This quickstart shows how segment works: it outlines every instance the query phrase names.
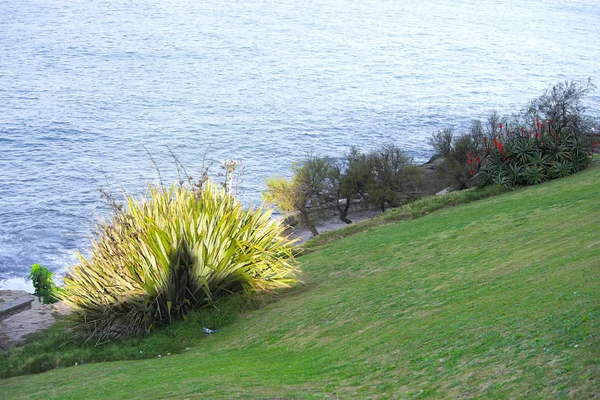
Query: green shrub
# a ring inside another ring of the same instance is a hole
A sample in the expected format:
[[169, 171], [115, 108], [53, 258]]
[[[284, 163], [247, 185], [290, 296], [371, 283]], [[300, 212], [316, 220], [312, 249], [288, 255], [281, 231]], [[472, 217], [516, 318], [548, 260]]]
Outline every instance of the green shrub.
[[168, 190], [150, 185], [148, 197], [139, 201], [127, 197], [127, 208], [116, 208], [112, 219], [98, 224], [97, 239], [93, 240], [89, 259], [78, 253], [79, 261], [65, 276], [65, 292], [61, 297], [74, 309], [73, 324], [76, 332], [98, 341], [144, 334], [156, 326], [184, 317], [192, 310], [212, 304], [219, 297], [236, 292], [266, 291], [286, 287], [295, 281], [291, 242], [283, 235], [284, 227], [278, 222], [270, 219], [270, 212], [259, 209], [243, 209], [241, 203], [209, 181], [199, 190], [173, 186]]
[[[481, 122], [473, 119], [470, 131], [455, 136], [453, 128], [445, 129], [433, 135], [429, 140], [429, 144], [434, 148], [435, 156], [444, 158], [436, 170], [439, 179], [444, 186], [451, 186], [456, 189], [465, 189], [468, 185], [473, 173], [471, 166], [467, 164], [473, 154], [479, 152], [483, 147], [482, 143], [485, 136]], [[496, 118], [496, 114], [492, 114], [491, 118]]]
[[560, 82], [544, 92], [540, 97], [531, 102], [528, 108], [522, 111], [504, 124], [500, 123], [497, 132], [484, 143], [483, 161], [478, 177], [478, 184], [483, 185], [497, 184], [506, 185], [534, 185], [550, 179], [563, 177], [586, 168], [591, 160], [593, 148], [596, 147], [596, 140], [592, 139], [595, 131], [596, 120], [586, 114], [586, 108], [582, 104], [582, 100], [594, 87], [589, 80]]
[[40, 264], [33, 264], [29, 274], [28, 279], [32, 281], [33, 286], [35, 290], [34, 295], [44, 304], [51, 304], [57, 302], [58, 298], [57, 294], [59, 290], [54, 283], [52, 279], [53, 273], [46, 268], [41, 266]]
[[452, 127], [434, 134], [429, 141], [437, 155], [444, 158], [437, 170], [443, 183], [459, 189], [472, 185], [472, 175], [477, 175], [477, 182], [480, 186], [491, 185], [526, 185], [537, 184], [549, 179], [563, 177], [586, 168], [591, 160], [593, 148], [597, 142], [593, 137], [597, 134], [597, 120], [587, 115], [582, 100], [594, 87], [589, 80], [559, 82], [530, 103], [526, 109], [520, 111], [508, 118], [501, 118], [495, 111], [488, 117], [485, 129], [480, 121], [474, 119], [469, 132], [455, 136]]
[[371, 171], [367, 185], [367, 196], [369, 203], [378, 206], [384, 213], [386, 204], [392, 207], [398, 207], [407, 196], [408, 192], [412, 193], [414, 190], [408, 190], [409, 184], [415, 181], [415, 173], [413, 159], [398, 147], [393, 145], [382, 145], [375, 151], [368, 154]]
[[487, 146], [481, 169], [478, 175], [478, 184], [483, 186], [496, 184], [505, 185], [535, 185], [550, 179], [563, 177], [586, 168], [591, 160], [592, 155], [590, 146], [585, 138], [576, 135], [568, 128], [564, 128], [560, 131], [554, 131], [550, 122], [540, 122], [538, 127], [532, 133], [512, 132], [507, 130], [493, 139], [492, 144]]

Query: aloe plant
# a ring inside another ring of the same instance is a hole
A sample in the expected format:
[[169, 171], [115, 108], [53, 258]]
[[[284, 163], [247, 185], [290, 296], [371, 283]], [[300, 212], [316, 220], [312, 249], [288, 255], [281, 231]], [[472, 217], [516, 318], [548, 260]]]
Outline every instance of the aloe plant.
[[493, 139], [493, 146], [487, 144], [482, 157], [483, 161], [478, 174], [478, 182], [481, 186], [490, 185], [517, 185], [521, 184], [530, 185], [538, 184], [546, 180], [563, 177], [586, 168], [592, 158], [591, 150], [595, 147], [586, 137], [578, 136], [570, 128], [564, 128], [559, 131], [554, 131], [550, 122], [537, 119], [535, 129], [527, 133], [523, 127], [521, 132], [506, 130]]
[[292, 243], [284, 234], [284, 225], [270, 218], [270, 211], [262, 209], [244, 209], [240, 202], [208, 180], [203, 190], [197, 191], [179, 186], [168, 189], [149, 186], [148, 196], [138, 201], [127, 197], [127, 207], [117, 210], [112, 219], [97, 224], [97, 238], [92, 240], [91, 253], [88, 258], [78, 253], [79, 263], [71, 268], [64, 280], [65, 290], [60, 297], [75, 310], [73, 324], [78, 333], [96, 341], [145, 334], [155, 327], [183, 317], [190, 311], [211, 304], [215, 299], [233, 292], [266, 291], [290, 286], [295, 280], [296, 269], [292, 252]]

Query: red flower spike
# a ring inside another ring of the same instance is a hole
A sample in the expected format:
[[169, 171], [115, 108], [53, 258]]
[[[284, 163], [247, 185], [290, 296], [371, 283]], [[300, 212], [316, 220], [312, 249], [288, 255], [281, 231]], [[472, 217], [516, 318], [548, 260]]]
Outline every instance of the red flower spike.
[[593, 148], [596, 148], [597, 144], [597, 142], [595, 139], [593, 143]]
[[473, 164], [473, 160], [471, 159], [469, 159], [469, 165], [472, 165]]
[[479, 156], [477, 156], [476, 162], [479, 163], [481, 162], [481, 160]]
[[539, 135], [536, 131], [535, 136], [536, 140], [539, 136]]
[[470, 171], [470, 175], [473, 176], [474, 175], [474, 171], [472, 168]]
[[501, 122], [499, 125], [499, 126], [500, 131], [503, 127], [503, 125]]

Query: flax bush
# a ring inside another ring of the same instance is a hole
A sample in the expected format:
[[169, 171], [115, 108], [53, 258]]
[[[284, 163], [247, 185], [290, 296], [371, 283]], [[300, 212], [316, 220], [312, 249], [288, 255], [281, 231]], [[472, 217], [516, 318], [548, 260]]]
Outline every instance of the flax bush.
[[239, 201], [209, 181], [201, 190], [176, 185], [168, 189], [149, 185], [148, 196], [138, 201], [127, 197], [127, 207], [117, 208], [113, 217], [97, 225], [97, 238], [93, 240], [89, 258], [78, 253], [79, 263], [71, 268], [64, 280], [65, 290], [61, 298], [74, 309], [73, 324], [76, 332], [98, 342], [110, 339], [145, 334], [157, 326], [185, 317], [189, 311], [209, 305], [216, 299], [229, 293], [238, 292], [267, 291], [287, 287], [293, 283], [296, 271], [292, 254], [292, 244], [283, 234], [284, 228], [278, 221], [270, 219], [270, 211], [245, 209]]

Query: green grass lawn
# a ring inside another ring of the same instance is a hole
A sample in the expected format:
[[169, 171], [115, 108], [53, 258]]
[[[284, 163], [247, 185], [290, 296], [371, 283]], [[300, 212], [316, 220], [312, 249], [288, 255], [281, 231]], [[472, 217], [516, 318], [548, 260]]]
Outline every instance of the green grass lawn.
[[372, 229], [321, 246], [300, 258], [305, 283], [266, 306], [246, 313], [214, 335], [203, 337], [199, 331], [195, 347], [180, 354], [141, 360], [90, 364], [0, 380], [1, 398], [211, 398], [234, 397], [259, 398], [402, 398], [406, 397], [591, 398], [600, 393], [600, 167], [596, 163], [591, 169], [567, 178], [443, 210], [419, 218]]

